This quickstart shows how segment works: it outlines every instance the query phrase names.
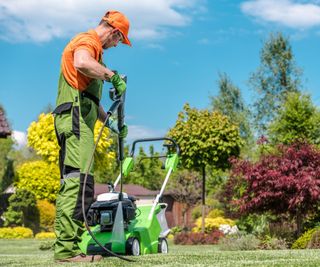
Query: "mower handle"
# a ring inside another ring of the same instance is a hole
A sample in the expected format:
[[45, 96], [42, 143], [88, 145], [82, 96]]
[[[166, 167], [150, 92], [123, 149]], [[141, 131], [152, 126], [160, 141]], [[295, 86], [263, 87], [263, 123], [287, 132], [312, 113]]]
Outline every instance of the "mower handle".
[[175, 147], [176, 151], [177, 154], [180, 155], [180, 149], [178, 145], [172, 138], [164, 137], [159, 137], [157, 138], [150, 138], [138, 139], [133, 142], [132, 147], [130, 154], [131, 157], [135, 156], [134, 155], [135, 147], [137, 143], [147, 142], [158, 141], [168, 141], [172, 143]]
[[[109, 96], [113, 103], [111, 107], [108, 112], [112, 114], [109, 115], [112, 115], [115, 111], [117, 112], [118, 128], [119, 134], [124, 124], [124, 107], [126, 91], [125, 91], [120, 95], [118, 95], [116, 89], [112, 87], [109, 91]], [[124, 142], [123, 138], [118, 137], [119, 147], [119, 160], [123, 162], [124, 156]], [[120, 75], [121, 79], [123, 79], [127, 84], [127, 76], [125, 75]]]

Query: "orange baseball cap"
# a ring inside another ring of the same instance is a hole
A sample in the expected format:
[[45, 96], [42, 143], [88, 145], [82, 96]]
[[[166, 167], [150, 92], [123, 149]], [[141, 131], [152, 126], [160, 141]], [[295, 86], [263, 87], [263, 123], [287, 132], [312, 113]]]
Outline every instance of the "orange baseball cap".
[[129, 21], [125, 15], [118, 11], [116, 11], [112, 10], [107, 12], [102, 19], [103, 20], [105, 21], [113, 27], [121, 32], [124, 38], [122, 43], [126, 44], [130, 46], [131, 46], [131, 43], [129, 39], [128, 38], [129, 27], [130, 25]]

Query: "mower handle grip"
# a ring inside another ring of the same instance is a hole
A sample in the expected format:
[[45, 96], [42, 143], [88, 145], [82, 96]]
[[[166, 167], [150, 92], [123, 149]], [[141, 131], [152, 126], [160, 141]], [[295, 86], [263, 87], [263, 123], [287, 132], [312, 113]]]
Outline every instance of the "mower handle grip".
[[133, 142], [132, 147], [130, 154], [131, 158], [132, 157], [134, 156], [135, 148], [136, 144], [139, 143], [145, 142], [160, 141], [170, 141], [175, 147], [177, 154], [180, 155], [180, 148], [178, 144], [171, 138], [165, 137], [159, 137], [155, 138], [150, 138], [138, 139]]

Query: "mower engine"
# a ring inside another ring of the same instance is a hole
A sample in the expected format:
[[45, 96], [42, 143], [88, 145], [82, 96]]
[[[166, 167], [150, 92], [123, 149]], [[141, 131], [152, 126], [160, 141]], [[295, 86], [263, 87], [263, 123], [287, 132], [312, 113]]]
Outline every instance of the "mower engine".
[[[108, 232], [112, 231], [115, 219], [116, 213], [119, 203], [119, 192], [110, 192], [108, 193], [104, 193], [97, 196], [97, 201], [92, 204], [88, 212], [87, 217], [87, 221], [89, 226], [93, 226], [100, 225], [100, 232]], [[131, 196], [128, 197], [127, 193], [122, 193], [123, 197], [122, 203], [123, 215], [123, 220], [125, 229], [127, 229], [130, 221], [135, 219], [136, 215], [136, 209], [135, 198]]]

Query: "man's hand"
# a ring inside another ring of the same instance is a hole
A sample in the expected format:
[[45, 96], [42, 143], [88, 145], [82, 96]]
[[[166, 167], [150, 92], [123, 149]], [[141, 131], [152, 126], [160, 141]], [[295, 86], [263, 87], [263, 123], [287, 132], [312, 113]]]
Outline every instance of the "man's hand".
[[126, 84], [124, 80], [122, 79], [121, 78], [119, 74], [114, 74], [110, 79], [111, 82], [115, 88], [118, 94], [118, 95], [122, 95], [123, 93], [126, 89]]
[[126, 124], [125, 123], [120, 131], [119, 136], [121, 138], [126, 138], [126, 137], [128, 133], [128, 128]]
[[113, 132], [119, 135], [120, 138], [126, 138], [126, 137], [128, 133], [128, 128], [126, 124], [125, 123], [120, 131], [119, 133], [118, 128], [118, 121], [116, 119], [114, 120], [110, 118], [108, 121], [106, 126]]

